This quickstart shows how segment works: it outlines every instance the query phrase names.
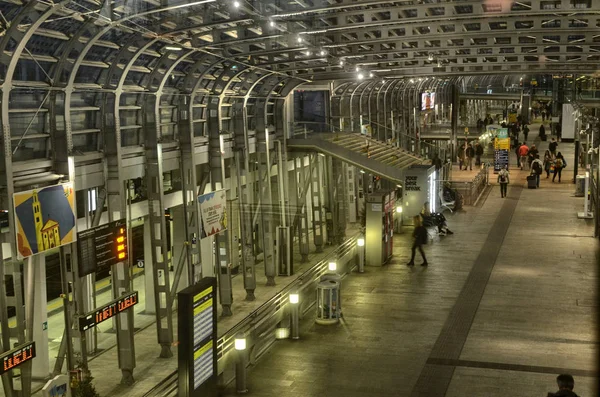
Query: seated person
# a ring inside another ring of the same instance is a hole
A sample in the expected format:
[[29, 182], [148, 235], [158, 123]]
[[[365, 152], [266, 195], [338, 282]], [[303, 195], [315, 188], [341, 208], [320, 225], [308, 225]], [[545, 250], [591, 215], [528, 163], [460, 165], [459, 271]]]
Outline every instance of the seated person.
[[437, 226], [439, 235], [445, 236], [446, 234], [450, 235], [454, 233], [447, 227], [446, 218], [442, 213], [431, 213], [429, 209], [429, 202], [425, 202], [423, 208], [421, 212], [421, 216], [423, 219], [423, 225], [427, 227], [428, 226]]

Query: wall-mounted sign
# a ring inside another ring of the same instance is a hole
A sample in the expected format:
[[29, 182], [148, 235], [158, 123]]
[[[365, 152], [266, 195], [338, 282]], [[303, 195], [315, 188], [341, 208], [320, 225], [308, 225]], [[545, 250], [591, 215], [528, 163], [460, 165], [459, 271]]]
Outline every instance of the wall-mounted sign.
[[220, 190], [199, 196], [198, 200], [200, 204], [200, 212], [202, 223], [202, 238], [210, 236], [221, 232], [227, 229], [226, 193], [225, 190]]
[[504, 128], [500, 128], [495, 139], [494, 144], [495, 151], [494, 154], [494, 172], [497, 173], [502, 169], [506, 167], [508, 170], [509, 161], [510, 139], [508, 136], [508, 129]]
[[13, 194], [15, 219], [17, 252], [20, 259], [76, 241], [76, 229], [74, 200], [76, 195], [71, 182]]
[[79, 317], [78, 322], [80, 331], [85, 331], [98, 325], [99, 324], [132, 307], [138, 303], [138, 291], [134, 291], [130, 293], [110, 302], [104, 306], [97, 309], [84, 315]]
[[78, 249], [79, 259], [78, 264], [80, 277], [108, 268], [120, 262], [126, 261], [128, 256], [127, 243], [126, 219], [121, 219], [78, 233]]
[[33, 359], [36, 355], [35, 342], [29, 342], [19, 346], [1, 355], [0, 356], [0, 360], [2, 363], [2, 367], [0, 370], [0, 375], [5, 373], [10, 370], [20, 365]]

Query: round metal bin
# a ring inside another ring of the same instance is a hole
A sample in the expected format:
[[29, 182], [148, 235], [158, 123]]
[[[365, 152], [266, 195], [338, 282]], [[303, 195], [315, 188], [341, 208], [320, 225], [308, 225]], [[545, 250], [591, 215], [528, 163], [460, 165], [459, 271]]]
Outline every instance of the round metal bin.
[[317, 287], [317, 314], [316, 321], [318, 324], [329, 325], [338, 323], [341, 316], [340, 303], [340, 284], [338, 281], [330, 280], [320, 281]]

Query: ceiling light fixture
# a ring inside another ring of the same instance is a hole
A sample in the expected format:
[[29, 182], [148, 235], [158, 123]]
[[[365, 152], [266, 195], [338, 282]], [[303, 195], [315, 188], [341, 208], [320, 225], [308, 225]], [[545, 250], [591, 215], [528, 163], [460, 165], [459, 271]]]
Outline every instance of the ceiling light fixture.
[[340, 66], [344, 66], [344, 61], [342, 60], [340, 60], [339, 64]]
[[434, 57], [433, 54], [430, 53], [428, 56], [428, 60], [431, 61], [433, 61]]
[[235, 8], [239, 8], [241, 4], [240, 3], [239, 1], [234, 1], [233, 4]]
[[321, 50], [320, 53], [321, 56], [325, 56], [326, 54], [327, 53], [323, 50]]
[[374, 77], [374, 73], [372, 72], [370, 72], [369, 75], [370, 78], [373, 78]]
[[274, 21], [270, 21], [270, 23], [269, 23], [271, 27], [275, 27], [275, 22]]
[[297, 41], [299, 43], [301, 43], [303, 41], [302, 37], [298, 36]]
[[171, 46], [166, 46], [165, 49], [169, 51], [181, 51], [182, 49], [181, 47]]
[[358, 74], [358, 79], [361, 80], [365, 79], [364, 78], [364, 75], [361, 73]]

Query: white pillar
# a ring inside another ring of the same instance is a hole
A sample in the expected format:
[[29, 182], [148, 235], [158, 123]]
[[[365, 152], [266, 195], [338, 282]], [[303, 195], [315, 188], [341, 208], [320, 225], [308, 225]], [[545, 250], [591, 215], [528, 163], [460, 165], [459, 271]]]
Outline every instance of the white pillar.
[[[46, 263], [44, 254], [39, 254], [26, 259], [33, 262], [33, 267], [28, 266], [24, 266], [24, 269], [27, 274], [29, 268], [35, 268], [33, 290], [34, 296], [33, 339], [36, 344], [36, 357], [32, 362], [32, 378], [47, 378], [50, 374], [48, 334], [47, 300], [46, 279]], [[26, 290], [25, 295], [31, 292]], [[24, 287], [27, 288], [26, 282]], [[25, 273], [25, 280], [27, 276]]]
[[144, 220], [144, 271], [145, 293], [145, 314], [154, 314], [155, 312], [154, 285], [153, 280], [153, 268], [152, 253], [151, 234], [149, 217], [145, 215]]

